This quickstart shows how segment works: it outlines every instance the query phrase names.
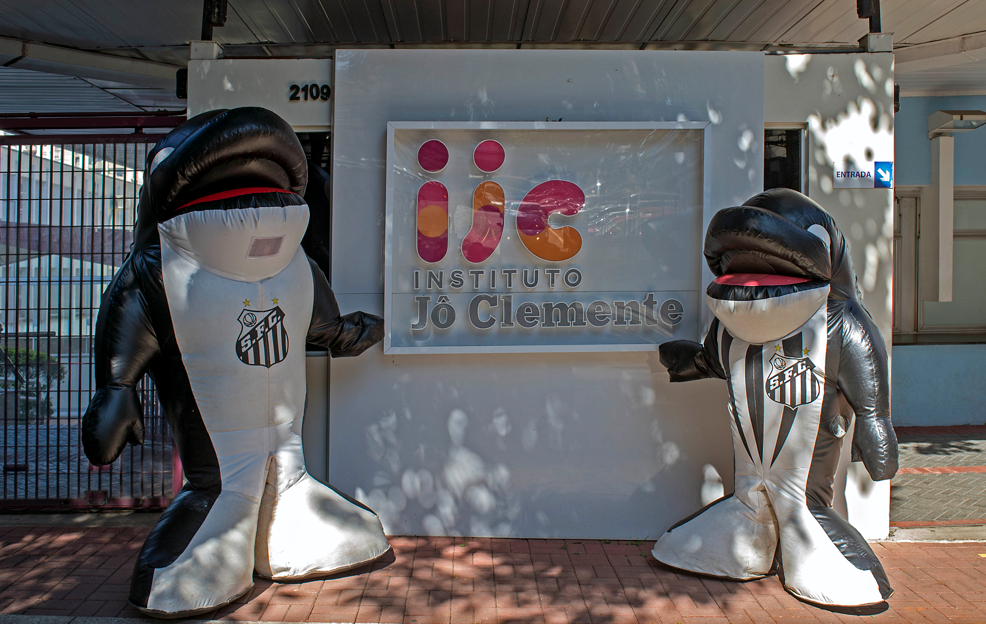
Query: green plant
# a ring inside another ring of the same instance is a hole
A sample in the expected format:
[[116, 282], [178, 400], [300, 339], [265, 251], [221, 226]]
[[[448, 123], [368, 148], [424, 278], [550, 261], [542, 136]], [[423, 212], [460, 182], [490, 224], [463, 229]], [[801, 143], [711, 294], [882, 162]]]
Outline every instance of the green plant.
[[53, 410], [49, 397], [51, 388], [64, 380], [67, 374], [67, 368], [59, 362], [57, 358], [44, 352], [27, 349], [14, 349], [7, 347], [0, 347], [3, 352], [2, 364], [4, 371], [2, 381], [5, 398], [4, 408], [5, 416], [15, 410], [17, 420], [31, 422], [52, 416]]

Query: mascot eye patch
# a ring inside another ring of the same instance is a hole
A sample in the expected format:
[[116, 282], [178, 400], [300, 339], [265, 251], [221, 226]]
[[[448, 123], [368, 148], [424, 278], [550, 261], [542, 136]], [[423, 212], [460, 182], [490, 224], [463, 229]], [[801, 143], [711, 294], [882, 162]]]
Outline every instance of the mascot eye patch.
[[716, 284], [732, 286], [781, 286], [802, 283], [810, 281], [808, 278], [771, 274], [756, 274], [745, 273], [741, 274], [728, 274], [717, 277], [714, 281]]
[[278, 237], [253, 237], [251, 239], [247, 255], [247, 258], [263, 258], [275, 256], [279, 253], [284, 237], [280, 236]]

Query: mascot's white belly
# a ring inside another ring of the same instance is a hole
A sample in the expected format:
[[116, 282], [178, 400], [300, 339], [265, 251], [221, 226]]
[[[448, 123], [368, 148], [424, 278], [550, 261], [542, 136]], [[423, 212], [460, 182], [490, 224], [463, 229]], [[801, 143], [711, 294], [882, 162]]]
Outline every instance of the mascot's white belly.
[[762, 494], [766, 493], [777, 516], [789, 516], [792, 506], [806, 506], [805, 491], [821, 413], [827, 338], [826, 329], [826, 309], [823, 305], [806, 324], [784, 339], [759, 345], [733, 338], [721, 325], [719, 339], [723, 362], [727, 364], [730, 399], [729, 408], [733, 432], [735, 460], [735, 497], [754, 508], [760, 504]]
[[[273, 264], [269, 253], [260, 269], [251, 276], [249, 254], [256, 232], [249, 229], [205, 247], [205, 254], [192, 254], [188, 243], [197, 224], [186, 221], [187, 229], [160, 227], [164, 283], [176, 339], [196, 403], [215, 450], [221, 474], [222, 490], [206, 519], [182, 554], [169, 566], [155, 571], [147, 612], [193, 612], [225, 601], [251, 587], [253, 573], [277, 580], [296, 580], [355, 567], [378, 557], [389, 548], [376, 515], [313, 479], [305, 469], [301, 433], [306, 402], [305, 343], [312, 317], [314, 294], [312, 270], [307, 257], [298, 244], [268, 246], [288, 256]], [[215, 253], [240, 262], [234, 266], [202, 266]]]
[[251, 446], [271, 453], [276, 449], [261, 431], [300, 422], [305, 408], [305, 341], [312, 314], [313, 292], [311, 268], [303, 251], [298, 248], [286, 268], [271, 278], [249, 282], [223, 278], [193, 264], [175, 252], [167, 240], [162, 239], [162, 256], [165, 286], [177, 340], [196, 401], [215, 444], [222, 444], [220, 434], [252, 431], [259, 446]]

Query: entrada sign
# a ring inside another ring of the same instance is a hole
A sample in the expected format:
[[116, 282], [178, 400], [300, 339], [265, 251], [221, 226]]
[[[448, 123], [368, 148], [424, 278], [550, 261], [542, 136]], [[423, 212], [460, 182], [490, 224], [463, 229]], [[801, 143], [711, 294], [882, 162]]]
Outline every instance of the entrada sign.
[[573, 124], [483, 123], [463, 124], [394, 122], [389, 127], [386, 294], [388, 331], [384, 350], [389, 353], [604, 350], [651, 350], [666, 339], [697, 335], [700, 271], [687, 254], [699, 251], [703, 204], [704, 124]]
[[859, 168], [855, 163], [833, 164], [833, 188], [893, 188], [893, 161], [877, 161]]

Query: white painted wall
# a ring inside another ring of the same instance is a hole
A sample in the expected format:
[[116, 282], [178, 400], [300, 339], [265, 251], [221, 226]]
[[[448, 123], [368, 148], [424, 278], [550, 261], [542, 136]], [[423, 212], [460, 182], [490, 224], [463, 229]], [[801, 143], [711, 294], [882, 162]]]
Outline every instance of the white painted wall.
[[[700, 507], [708, 466], [713, 466], [727, 484], [732, 482], [732, 451], [726, 412], [726, 385], [717, 380], [671, 385], [656, 353], [429, 355], [385, 356], [377, 346], [358, 358], [331, 361], [329, 478], [335, 487], [353, 494], [379, 512], [387, 532], [397, 534], [509, 535], [527, 537], [656, 538], [675, 522]], [[337, 51], [334, 84], [333, 285], [344, 312], [356, 309], [382, 313], [386, 122], [391, 121], [670, 121], [712, 121], [711, 207], [735, 206], [760, 190], [762, 183], [763, 57], [759, 53], [468, 50]]]
[[[730, 487], [733, 459], [726, 413], [725, 383], [713, 380], [671, 385], [655, 354], [431, 355], [384, 356], [379, 346], [356, 359], [331, 360], [328, 476], [334, 486], [359, 498], [379, 512], [389, 533], [624, 538], [657, 538], [671, 524], [699, 507], [715, 486], [706, 482], [712, 466]], [[563, 118], [567, 121], [636, 121], [709, 120], [714, 123], [713, 210], [740, 203], [762, 189], [762, 121], [809, 123], [810, 195], [832, 212], [848, 236], [867, 305], [886, 337], [890, 335], [892, 209], [890, 190], [832, 190], [832, 158], [848, 152], [875, 160], [892, 160], [892, 72], [891, 55], [822, 55], [794, 60], [743, 53], [566, 51], [380, 51], [337, 52], [335, 73], [333, 284], [344, 312], [359, 309], [381, 314], [386, 121], [522, 121]], [[850, 468], [846, 498], [850, 520], [869, 537], [886, 536], [889, 512], [889, 484], [872, 484], [857, 464]], [[743, 134], [752, 132], [756, 140], [743, 152]]]
[[[890, 348], [892, 320], [893, 238], [893, 189], [833, 189], [833, 162], [841, 162], [848, 155], [859, 165], [876, 161], [892, 161], [894, 153], [893, 58], [892, 54], [861, 54], [853, 55], [765, 56], [765, 122], [808, 123], [809, 196], [831, 213], [849, 241], [853, 262], [866, 305]], [[837, 481], [837, 491], [848, 470], [844, 501], [836, 499], [836, 507], [868, 538], [884, 538], [889, 532], [889, 481], [873, 483], [860, 463], [847, 466], [851, 440], [847, 438], [843, 451], [843, 469]]]

